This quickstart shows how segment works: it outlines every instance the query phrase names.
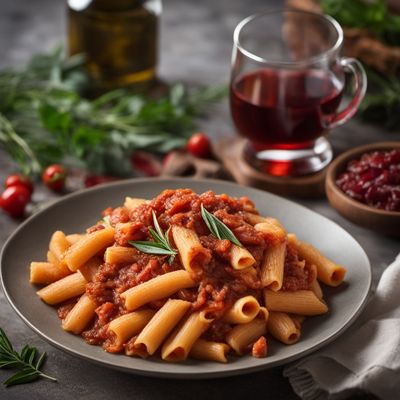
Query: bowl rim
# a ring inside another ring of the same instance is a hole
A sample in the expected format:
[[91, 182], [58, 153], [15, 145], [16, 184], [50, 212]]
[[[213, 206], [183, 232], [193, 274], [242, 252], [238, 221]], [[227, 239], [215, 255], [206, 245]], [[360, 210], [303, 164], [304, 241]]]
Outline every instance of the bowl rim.
[[339, 169], [352, 159], [356, 159], [361, 154], [375, 150], [381, 150], [395, 148], [400, 150], [400, 141], [384, 141], [380, 142], [376, 142], [363, 145], [352, 148], [342, 153], [332, 161], [327, 170], [326, 181], [326, 190], [329, 186], [335, 195], [339, 197], [353, 207], [357, 208], [366, 212], [369, 212], [378, 216], [383, 216], [400, 217], [400, 211], [391, 211], [375, 208], [353, 199], [341, 190], [336, 183], [336, 178], [338, 174], [338, 169]]

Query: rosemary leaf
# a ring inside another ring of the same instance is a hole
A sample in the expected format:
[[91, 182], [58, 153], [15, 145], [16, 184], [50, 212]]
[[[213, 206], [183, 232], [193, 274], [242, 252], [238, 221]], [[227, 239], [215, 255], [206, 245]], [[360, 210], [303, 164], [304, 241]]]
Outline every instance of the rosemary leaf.
[[236, 238], [234, 234], [225, 224], [212, 214], [201, 204], [201, 214], [204, 221], [211, 232], [214, 236], [221, 240], [226, 239], [232, 243], [240, 247], [244, 247], [237, 238]]
[[177, 252], [171, 245], [169, 241], [169, 235], [170, 227], [164, 234], [158, 222], [155, 214], [153, 210], [153, 223], [156, 230], [149, 228], [149, 232], [152, 237], [154, 241], [129, 241], [129, 244], [136, 248], [138, 250], [146, 254], [161, 255], [169, 255], [168, 262], [171, 265], [174, 259], [177, 254]]
[[142, 252], [147, 254], [162, 255], [169, 255], [176, 254], [176, 252], [172, 250], [168, 249], [161, 243], [154, 242], [148, 241], [129, 241], [129, 245], [130, 244], [137, 249]]
[[35, 359], [38, 352], [37, 348], [26, 345], [21, 351], [21, 353], [16, 352], [4, 331], [0, 327], [0, 368], [14, 368], [20, 370], [5, 381], [4, 385], [9, 386], [31, 382], [41, 377], [54, 381], [56, 381], [56, 379], [41, 372], [39, 368], [42, 366], [46, 356], [46, 353], [42, 353], [35, 363]]

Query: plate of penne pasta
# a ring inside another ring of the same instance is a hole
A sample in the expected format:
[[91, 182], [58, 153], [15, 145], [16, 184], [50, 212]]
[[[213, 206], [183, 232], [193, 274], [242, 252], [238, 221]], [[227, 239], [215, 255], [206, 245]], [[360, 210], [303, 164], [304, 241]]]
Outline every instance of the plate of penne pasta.
[[242, 374], [287, 363], [318, 349], [344, 332], [360, 313], [366, 301], [371, 283], [371, 270], [366, 254], [354, 238], [334, 222], [302, 206], [272, 194], [223, 181], [178, 179], [134, 179], [101, 186], [69, 195], [29, 218], [8, 240], [1, 253], [1, 278], [6, 297], [19, 316], [36, 332], [56, 347], [90, 361], [121, 370], [148, 376], [205, 378]]

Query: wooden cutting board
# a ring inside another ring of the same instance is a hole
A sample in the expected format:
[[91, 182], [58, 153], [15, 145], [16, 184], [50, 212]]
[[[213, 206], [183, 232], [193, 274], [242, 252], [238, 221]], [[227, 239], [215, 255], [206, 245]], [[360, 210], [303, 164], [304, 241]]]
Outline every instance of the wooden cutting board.
[[269, 191], [284, 196], [307, 198], [318, 198], [326, 196], [324, 186], [326, 171], [324, 170], [318, 173], [301, 177], [278, 177], [262, 173], [256, 170], [247, 163], [243, 157], [243, 151], [245, 144], [245, 140], [238, 137], [237, 138], [227, 137], [219, 141], [214, 147], [215, 159], [203, 159], [197, 158], [184, 151], [176, 151], [170, 154], [163, 166], [162, 176], [168, 177], [175, 176], [181, 176], [197, 178], [207, 178], [228, 179], [233, 180], [243, 185], [254, 187]]

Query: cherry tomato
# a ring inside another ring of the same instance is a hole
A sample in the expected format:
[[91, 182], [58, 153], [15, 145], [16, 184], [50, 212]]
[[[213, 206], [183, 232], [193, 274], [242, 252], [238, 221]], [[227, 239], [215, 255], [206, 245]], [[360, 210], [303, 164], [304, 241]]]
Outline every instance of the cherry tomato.
[[7, 177], [4, 184], [6, 188], [19, 185], [24, 186], [32, 195], [33, 189], [34, 191], [33, 184], [30, 178], [26, 176], [17, 174], [15, 174]]
[[47, 167], [44, 171], [42, 175], [42, 180], [45, 185], [52, 190], [57, 192], [61, 191], [64, 187], [66, 176], [66, 171], [60, 164], [54, 164]]
[[194, 134], [193, 134], [188, 141], [187, 146], [187, 150], [192, 154], [197, 157], [204, 158], [206, 158], [211, 155], [211, 144], [210, 139], [203, 133], [199, 132]]
[[10, 215], [14, 217], [20, 217], [24, 215], [25, 207], [29, 203], [31, 195], [28, 189], [20, 184], [15, 186], [11, 186], [7, 188], [3, 192], [0, 197], [0, 205], [2, 209]]

